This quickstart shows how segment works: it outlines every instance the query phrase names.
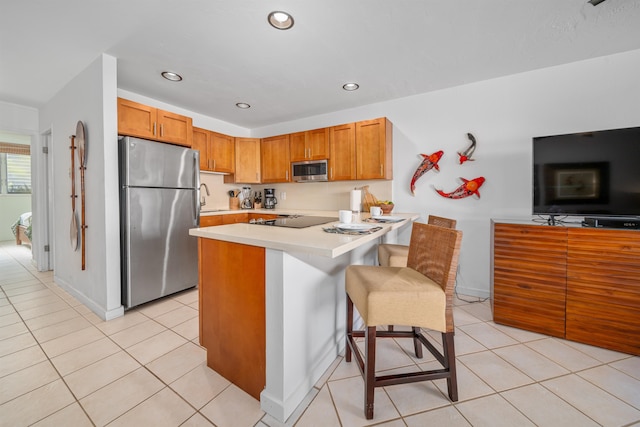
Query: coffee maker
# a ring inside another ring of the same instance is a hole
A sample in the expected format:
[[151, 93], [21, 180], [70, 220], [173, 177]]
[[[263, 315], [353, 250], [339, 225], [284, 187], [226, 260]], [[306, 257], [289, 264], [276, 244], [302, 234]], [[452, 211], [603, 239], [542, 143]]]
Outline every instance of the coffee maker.
[[274, 209], [276, 204], [277, 204], [277, 199], [275, 196], [275, 189], [271, 188], [265, 188], [265, 192], [264, 207], [266, 209]]

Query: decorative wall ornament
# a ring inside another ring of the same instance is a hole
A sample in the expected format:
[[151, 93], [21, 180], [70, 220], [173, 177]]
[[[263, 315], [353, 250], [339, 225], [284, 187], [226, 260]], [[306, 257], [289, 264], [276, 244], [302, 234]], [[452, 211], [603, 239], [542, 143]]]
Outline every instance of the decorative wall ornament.
[[81, 224], [80, 228], [81, 232], [81, 266], [82, 270], [86, 270], [86, 244], [85, 246], [86, 238], [85, 231], [87, 227], [85, 220], [85, 180], [86, 160], [87, 142], [84, 125], [82, 121], [78, 121], [77, 123], [75, 139], [78, 143], [77, 153], [80, 165], [79, 167], [81, 179]]
[[463, 152], [458, 152], [460, 165], [461, 164], [462, 164], [466, 161], [472, 161], [476, 160], [471, 158], [476, 148], [476, 140], [474, 136], [470, 133], [467, 133], [467, 136], [471, 143]]
[[463, 184], [461, 185], [452, 192], [446, 194], [444, 191], [436, 189], [437, 193], [444, 197], [452, 199], [460, 199], [465, 198], [472, 195], [476, 195], [479, 199], [480, 197], [479, 189], [485, 181], [485, 177], [478, 177], [471, 180], [466, 179], [461, 177]]
[[412, 178], [410, 186], [411, 192], [415, 197], [415, 182], [423, 175], [431, 169], [440, 170], [438, 164], [439, 161], [443, 155], [443, 151], [440, 150], [430, 155], [420, 154], [423, 158], [421, 163], [415, 172]]

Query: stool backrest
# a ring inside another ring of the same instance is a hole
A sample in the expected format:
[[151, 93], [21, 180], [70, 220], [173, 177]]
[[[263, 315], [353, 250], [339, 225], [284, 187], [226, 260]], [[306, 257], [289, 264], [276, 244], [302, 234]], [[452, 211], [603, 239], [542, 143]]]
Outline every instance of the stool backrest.
[[429, 215], [428, 218], [428, 224], [434, 225], [446, 228], [450, 228], [455, 229], [457, 221], [454, 219], [447, 218], [433, 215]]
[[462, 231], [428, 224], [414, 223], [412, 230], [407, 263], [407, 267], [414, 269], [439, 284], [445, 293], [447, 302], [446, 313], [447, 331], [453, 331], [453, 317], [452, 313], [453, 297], [462, 235]]

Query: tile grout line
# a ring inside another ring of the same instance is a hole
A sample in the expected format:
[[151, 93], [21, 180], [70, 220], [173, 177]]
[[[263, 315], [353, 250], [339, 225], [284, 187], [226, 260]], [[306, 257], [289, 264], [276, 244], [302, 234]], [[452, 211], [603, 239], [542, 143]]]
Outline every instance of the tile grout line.
[[[94, 427], [95, 424], [85, 409], [80, 403], [77, 397], [73, 391], [69, 386], [63, 375], [62, 375], [42, 346], [40, 342], [35, 336], [31, 328], [25, 321], [20, 312], [16, 309], [11, 300], [7, 297], [6, 292], [2, 289], [3, 293], [25, 326], [40, 349], [46, 358], [47, 361], [56, 373], [67, 389], [75, 401], [87, 417]], [[39, 422], [65, 409], [74, 404], [72, 403], [57, 410], [34, 422], [35, 423]], [[49, 383], [41, 385], [41, 386], [15, 397], [9, 401], [14, 400], [47, 385], [57, 381], [55, 380]], [[38, 281], [44, 284], [39, 277], [34, 276]], [[27, 369], [30, 367], [26, 367], [21, 370]], [[65, 300], [65, 303], [69, 304]], [[6, 402], [2, 404], [9, 403]]]

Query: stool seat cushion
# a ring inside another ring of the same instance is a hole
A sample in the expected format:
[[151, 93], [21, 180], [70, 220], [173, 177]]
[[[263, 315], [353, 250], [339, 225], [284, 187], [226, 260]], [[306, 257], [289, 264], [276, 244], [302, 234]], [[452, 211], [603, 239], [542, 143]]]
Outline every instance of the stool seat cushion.
[[394, 267], [406, 267], [409, 249], [409, 246], [394, 244], [380, 244], [378, 247], [378, 261], [380, 266], [387, 267], [389, 266]]
[[446, 301], [446, 295], [441, 286], [426, 276], [411, 268], [405, 267], [385, 267], [352, 265], [347, 267], [345, 279], [346, 283], [346, 291], [360, 314], [366, 326], [395, 325], [418, 326], [442, 332], [446, 332], [446, 319], [445, 315]]

